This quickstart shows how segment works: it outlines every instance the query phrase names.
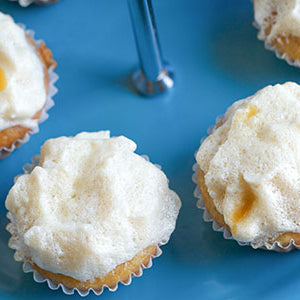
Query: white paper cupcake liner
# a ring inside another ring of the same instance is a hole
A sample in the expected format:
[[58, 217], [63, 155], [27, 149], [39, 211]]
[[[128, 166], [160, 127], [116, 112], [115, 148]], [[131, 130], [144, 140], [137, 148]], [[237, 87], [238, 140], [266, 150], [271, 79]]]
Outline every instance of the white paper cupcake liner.
[[[31, 135], [39, 132], [39, 124], [40, 124], [46, 120], [49, 116], [47, 112], [50, 108], [54, 106], [53, 96], [57, 93], [58, 89], [54, 86], [59, 77], [54, 71], [54, 67], [52, 66], [48, 69], [49, 81], [49, 85], [46, 102], [44, 107], [41, 113], [40, 117], [36, 126], [30, 129], [30, 131], [26, 133], [24, 137], [15, 141], [10, 148], [6, 148], [6, 147], [0, 149], [0, 159], [2, 159], [6, 157], [17, 148], [21, 146], [23, 144], [29, 141]], [[35, 32], [32, 30], [26, 30], [26, 34], [31, 38], [32, 38], [38, 47], [39, 47], [45, 42], [42, 40], [35, 40], [34, 38]], [[21, 24], [18, 25], [23, 28], [25, 31], [25, 25]]]
[[[85, 290], [80, 290], [76, 288], [70, 289], [62, 284], [56, 284], [50, 280], [42, 276], [38, 271], [34, 269], [30, 261], [28, 261], [24, 255], [23, 251], [20, 244], [19, 239], [17, 235], [16, 223], [14, 217], [12, 213], [8, 212], [7, 217], [10, 222], [5, 229], [11, 234], [8, 245], [11, 249], [15, 250], [14, 259], [18, 262], [23, 262], [23, 270], [26, 274], [32, 272], [34, 281], [38, 283], [42, 283], [46, 282], [49, 288], [53, 290], [58, 290], [60, 287], [65, 295], [72, 295], [76, 292], [81, 296], [87, 296], [91, 291], [96, 295], [100, 295], [104, 292], [105, 288], [112, 292], [116, 291], [120, 283], [124, 285], [130, 285], [133, 277], [141, 277], [143, 274], [143, 270], [146, 269], [151, 268], [153, 264], [153, 259], [160, 256], [163, 253], [160, 247], [168, 243], [168, 240], [160, 242], [157, 246], [156, 253], [150, 256], [150, 258], [147, 264], [141, 264], [138, 270], [130, 274], [126, 280], [120, 281], [114, 286], [110, 287], [106, 285], [102, 286], [100, 290], [91, 289]], [[25, 164], [23, 168], [24, 174], [29, 174], [39, 163], [39, 155], [35, 155], [32, 159], [32, 163]], [[149, 161], [148, 155], [142, 155], [143, 158]], [[20, 174], [13, 179], [16, 181]], [[160, 170], [162, 168], [156, 164], [156, 165]]]
[[13, 2], [18, 2], [22, 7], [26, 7], [33, 3], [35, 3], [39, 5], [46, 5], [54, 3], [58, 1], [59, 0], [9, 0]]
[[[297, 245], [292, 238], [290, 242], [287, 246], [280, 245], [282, 244], [276, 241], [271, 244], [265, 242], [263, 245], [252, 242], [242, 242], [237, 240], [233, 237], [231, 232], [224, 227], [219, 225], [211, 216], [205, 206], [202, 195], [201, 191], [198, 185], [198, 170], [199, 166], [196, 162], [193, 166], [193, 171], [192, 180], [196, 185], [194, 192], [194, 197], [198, 199], [196, 205], [198, 208], [203, 210], [203, 220], [206, 222], [212, 223], [212, 229], [218, 232], [222, 232], [224, 239], [234, 240], [241, 246], [250, 246], [255, 249], [271, 250], [278, 252], [288, 252], [294, 249], [300, 249], [300, 245]], [[208, 130], [208, 134], [212, 134], [214, 127], [210, 127]], [[200, 146], [202, 143], [206, 137], [201, 139]], [[223, 116], [217, 118], [217, 123]], [[197, 150], [195, 156], [196, 156]]]
[[296, 67], [300, 68], [300, 62], [299, 60], [295, 60], [291, 58], [286, 54], [281, 52], [272, 45], [268, 40], [264, 33], [264, 31], [262, 27], [255, 21], [253, 21], [253, 25], [258, 31], [257, 38], [262, 41], [264, 42], [265, 49], [269, 50], [274, 52], [277, 58], [284, 60], [290, 65]]

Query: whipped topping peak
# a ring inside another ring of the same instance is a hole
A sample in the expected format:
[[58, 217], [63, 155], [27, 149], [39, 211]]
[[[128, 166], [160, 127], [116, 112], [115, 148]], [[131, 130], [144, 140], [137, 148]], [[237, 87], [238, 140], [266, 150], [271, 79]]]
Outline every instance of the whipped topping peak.
[[155, 245], [168, 240], [175, 227], [177, 217], [181, 204], [179, 197], [168, 186], [168, 180], [163, 172], [154, 165], [135, 153], [136, 146], [134, 142], [123, 136], [110, 138], [108, 130], [92, 133], [81, 133], [74, 137], [64, 137], [48, 140], [42, 147], [39, 165], [29, 174], [20, 176], [10, 191], [6, 201], [6, 207], [12, 213], [18, 237], [18, 251], [21, 256], [31, 260], [40, 267], [53, 272], [67, 275], [82, 281], [90, 280], [104, 276], [118, 265], [131, 259], [139, 252], [151, 245]]
[[199, 166], [205, 175], [205, 183], [217, 209], [221, 213], [236, 239], [246, 242], [262, 243], [279, 235], [286, 232], [300, 232], [300, 87], [295, 83], [289, 82], [282, 85], [269, 86], [259, 91], [254, 95], [243, 100], [235, 102], [227, 111], [220, 124], [201, 145], [196, 157]]

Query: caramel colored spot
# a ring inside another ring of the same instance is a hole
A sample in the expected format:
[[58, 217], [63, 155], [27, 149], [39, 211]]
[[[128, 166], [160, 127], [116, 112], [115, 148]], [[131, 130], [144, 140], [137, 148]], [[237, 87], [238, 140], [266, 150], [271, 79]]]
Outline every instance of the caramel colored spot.
[[265, 35], [268, 36], [270, 33], [272, 28], [276, 21], [277, 12], [275, 11], [273, 11], [269, 17], [264, 20], [266, 24], [265, 30], [263, 31], [265, 31]]
[[232, 229], [232, 233], [235, 234], [236, 230], [236, 225], [240, 222], [244, 220], [248, 216], [252, 209], [256, 199], [257, 198], [253, 190], [249, 184], [245, 181], [243, 177], [241, 177], [241, 185], [242, 183], [243, 192], [241, 200], [241, 204], [236, 210], [233, 214], [233, 221], [234, 225]]
[[237, 112], [233, 121], [233, 124], [236, 125], [241, 123], [241, 122], [245, 123], [252, 117], [256, 115], [259, 111], [259, 110], [255, 105], [251, 104], [250, 104], [245, 108], [249, 111], [247, 112], [243, 111], [241, 112]]
[[7, 85], [7, 82], [4, 70], [0, 67], [0, 92], [4, 91]]
[[259, 111], [256, 106], [252, 105], [249, 105], [249, 111], [246, 118], [247, 120], [256, 115]]

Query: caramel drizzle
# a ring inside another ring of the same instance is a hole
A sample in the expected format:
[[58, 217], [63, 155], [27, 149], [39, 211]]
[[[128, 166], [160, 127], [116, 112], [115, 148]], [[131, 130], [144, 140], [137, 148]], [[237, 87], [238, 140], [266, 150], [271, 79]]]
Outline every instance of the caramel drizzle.
[[242, 175], [240, 179], [243, 191], [241, 199], [241, 205], [237, 208], [233, 214], [233, 224], [232, 233], [235, 234], [237, 224], [244, 220], [246, 218], [247, 218], [252, 209], [255, 202], [257, 198], [254, 191], [253, 190], [249, 184], [250, 183], [247, 183], [243, 177]]
[[7, 85], [7, 82], [4, 70], [0, 67], [0, 92], [1, 92], [6, 89]]

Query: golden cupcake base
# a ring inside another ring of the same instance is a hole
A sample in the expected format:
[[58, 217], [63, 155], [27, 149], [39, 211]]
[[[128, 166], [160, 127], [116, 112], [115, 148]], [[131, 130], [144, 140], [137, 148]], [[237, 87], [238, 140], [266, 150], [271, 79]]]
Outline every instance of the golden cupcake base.
[[37, 283], [47, 282], [50, 289], [55, 290], [62, 288], [63, 292], [68, 295], [74, 294], [76, 291], [80, 296], [85, 296], [92, 292], [97, 295], [102, 294], [105, 288], [111, 291], [116, 291], [119, 283], [126, 285], [131, 284], [132, 278], [142, 276], [143, 270], [151, 267], [153, 258], [160, 256], [162, 252], [159, 246], [155, 245], [152, 245], [141, 251], [131, 260], [119, 265], [105, 276], [101, 278], [97, 278], [93, 281], [89, 281], [83, 282], [62, 274], [57, 274], [43, 269], [39, 267], [34, 263], [24, 262], [23, 269], [25, 273], [33, 272], [33, 278]]
[[93, 281], [87, 281], [83, 282], [62, 274], [56, 274], [38, 267], [36, 264], [33, 264], [33, 269], [37, 271], [40, 275], [49, 280], [56, 285], [62, 284], [68, 289], [77, 289], [84, 292], [90, 289], [97, 291], [102, 291], [103, 287], [107, 287], [113, 289], [117, 286], [119, 282], [128, 282], [135, 274], [139, 274], [141, 266], [148, 266], [151, 258], [155, 256], [157, 252], [157, 246], [149, 246], [134, 256], [131, 260], [119, 265], [105, 276], [100, 278], [97, 278]]

